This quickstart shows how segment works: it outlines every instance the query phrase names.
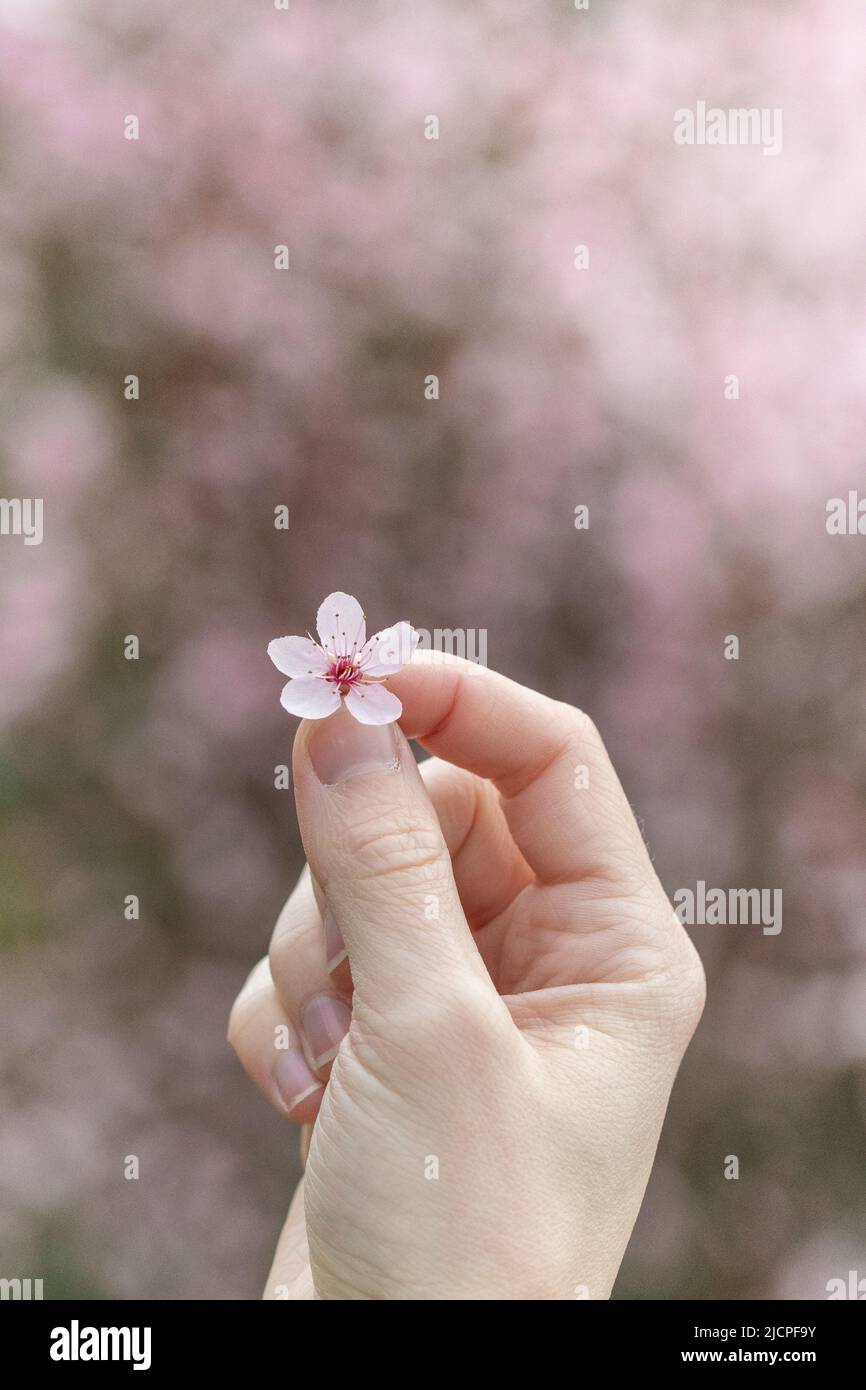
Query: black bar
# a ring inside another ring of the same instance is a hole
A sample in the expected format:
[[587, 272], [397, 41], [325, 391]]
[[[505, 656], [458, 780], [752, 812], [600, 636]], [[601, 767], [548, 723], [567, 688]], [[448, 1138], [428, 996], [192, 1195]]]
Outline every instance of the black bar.
[[[442, 1305], [383, 1305], [377, 1308], [322, 1307], [321, 1303], [191, 1302], [32, 1302], [7, 1300], [0, 1303], [0, 1326], [5, 1364], [14, 1364], [19, 1377], [32, 1371], [58, 1378], [127, 1374], [156, 1381], [183, 1371], [219, 1375], [244, 1373], [254, 1390], [256, 1376], [277, 1372], [290, 1378], [298, 1373], [297, 1353], [315, 1354], [316, 1339], [344, 1332], [347, 1318], [354, 1337], [345, 1350], [356, 1363], [372, 1350], [376, 1333], [392, 1336], [417, 1318], [430, 1326], [423, 1343], [423, 1370], [426, 1378], [438, 1360], [452, 1376], [461, 1353], [447, 1334], [451, 1325], [472, 1318], [465, 1331], [484, 1334], [468, 1344], [493, 1370], [501, 1353], [537, 1356], [539, 1377], [550, 1357], [548, 1343], [524, 1340], [523, 1333], [544, 1323], [555, 1340], [557, 1364], [573, 1356], [576, 1375], [591, 1363], [613, 1376], [621, 1372], [715, 1367], [736, 1372], [744, 1367], [767, 1370], [797, 1366], [826, 1375], [853, 1365], [863, 1329], [862, 1311], [850, 1302], [582, 1302], [555, 1306], [450, 1304], [443, 1320]], [[385, 1379], [415, 1377], [416, 1368], [405, 1363], [406, 1351], [397, 1354], [402, 1370], [393, 1362], [394, 1343], [388, 1342], [374, 1356], [365, 1373]], [[504, 1306], [507, 1318], [500, 1341], [491, 1338], [489, 1318], [495, 1327]], [[340, 1373], [329, 1356], [321, 1368]], [[54, 1359], [53, 1352], [79, 1359]], [[106, 1359], [87, 1359], [94, 1350]]]

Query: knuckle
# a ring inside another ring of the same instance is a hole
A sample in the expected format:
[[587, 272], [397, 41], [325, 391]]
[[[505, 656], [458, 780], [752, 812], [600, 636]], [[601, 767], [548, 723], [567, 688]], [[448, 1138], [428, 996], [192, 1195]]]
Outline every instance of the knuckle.
[[298, 945], [298, 932], [289, 925], [275, 930], [268, 947], [268, 958], [272, 978], [279, 982], [281, 990], [291, 988], [297, 973]]
[[589, 714], [579, 707], [558, 701], [563, 732], [563, 749], [568, 749], [581, 758], [585, 758], [591, 763], [597, 765], [608, 761], [608, 754], [601, 734], [596, 724]]
[[439, 877], [444, 863], [442, 838], [440, 828], [427, 824], [407, 822], [402, 824], [384, 823], [355, 825], [346, 831], [345, 844], [353, 874], [360, 880], [375, 880], [386, 877], [396, 878]]
[[668, 956], [666, 973], [669, 987], [669, 1008], [672, 1019], [681, 1029], [686, 1041], [692, 1036], [700, 1021], [705, 1007], [707, 990], [705, 973], [702, 961], [691, 939], [675, 917], [676, 929]]
[[589, 714], [582, 708], [559, 700], [557, 704], [564, 727], [576, 738], [601, 743], [601, 736], [595, 723]]
[[268, 960], [272, 975], [275, 979], [280, 979], [285, 973], [284, 968], [287, 955], [288, 940], [286, 931], [275, 930], [268, 947]]
[[227, 1041], [237, 1054], [240, 1050], [240, 1043], [243, 1031], [248, 1018], [248, 1012], [240, 995], [232, 1006], [229, 1016], [227, 1031]]
[[268, 946], [268, 964], [271, 968], [271, 973], [275, 980], [281, 979], [286, 971], [286, 963], [292, 951], [293, 932], [289, 927], [281, 927], [278, 922]]
[[683, 972], [683, 994], [689, 1008], [689, 1013], [693, 1032], [701, 1018], [705, 1007], [707, 995], [706, 975], [700, 956], [687, 937], [689, 962], [688, 969]]
[[271, 979], [285, 985], [291, 982], [305, 953], [305, 943], [308, 938], [321, 930], [319, 912], [314, 903], [301, 902], [293, 894], [284, 905], [279, 915], [270, 939], [267, 958], [270, 970]]
[[266, 999], [271, 986], [266, 957], [257, 962], [235, 999], [230, 1010], [227, 1028], [227, 1041], [236, 1053], [240, 1053], [247, 1028], [257, 1016], [262, 1001]]
[[592, 718], [583, 711], [575, 710], [575, 737], [582, 747], [590, 753], [594, 761], [607, 760], [607, 751], [600, 730]]

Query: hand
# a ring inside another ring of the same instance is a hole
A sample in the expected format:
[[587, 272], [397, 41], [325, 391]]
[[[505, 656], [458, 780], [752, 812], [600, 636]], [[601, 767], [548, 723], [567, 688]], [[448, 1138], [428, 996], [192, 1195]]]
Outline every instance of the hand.
[[[248, 1072], [283, 1112], [314, 1127], [305, 1175], [279, 1242], [266, 1297], [366, 1299], [596, 1299], [608, 1297], [644, 1194], [675, 1073], [704, 1006], [703, 968], [653, 872], [642, 837], [600, 738], [587, 716], [486, 670], [427, 652], [388, 682], [403, 703], [402, 729], [361, 727], [346, 712], [299, 726], [294, 749], [294, 787], [308, 866], [277, 922], [268, 960], [257, 967], [233, 1008], [229, 1036]], [[418, 770], [404, 733], [437, 755]], [[290, 1050], [274, 1051], [275, 1030], [282, 1029]]]

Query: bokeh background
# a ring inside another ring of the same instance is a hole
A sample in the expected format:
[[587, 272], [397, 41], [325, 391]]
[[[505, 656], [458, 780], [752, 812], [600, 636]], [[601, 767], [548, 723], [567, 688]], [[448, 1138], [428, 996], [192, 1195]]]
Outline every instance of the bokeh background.
[[[0, 537], [0, 1022], [0, 1275], [44, 1277], [46, 1297], [257, 1298], [297, 1171], [295, 1135], [251, 1088], [224, 1041], [228, 1009], [302, 863], [291, 795], [272, 784], [293, 736], [264, 647], [272, 635], [305, 630], [324, 594], [339, 587], [361, 596], [374, 628], [405, 615], [421, 627], [486, 628], [491, 666], [590, 710], [608, 740], [668, 891], [696, 884], [784, 889], [784, 930], [695, 927], [709, 977], [709, 1008], [680, 1075], [653, 1179], [616, 1291], [620, 1297], [825, 1298], [828, 1279], [866, 1270], [866, 943], [863, 926], [866, 885], [866, 537], [827, 535], [826, 501], [864, 483], [866, 13], [860, 0], [595, 0], [581, 13], [570, 0], [290, 0], [159, 0], [69, 4], [0, 0], [0, 493], [45, 498], [44, 544]], [[783, 108], [784, 151], [675, 146], [672, 113], [696, 104]], [[740, 661], [723, 659], [726, 635], [740, 636]], [[140, 660], [123, 659], [125, 635], [140, 637]], [[140, 1180], [123, 1179], [127, 1154], [140, 1156]], [[141, 897], [140, 921], [123, 916], [128, 893]], [[140, 400], [123, 398], [127, 374], [140, 376]], [[440, 400], [424, 399], [427, 375], [440, 377]], [[576, 505], [590, 507], [589, 530], [574, 529]], [[123, 138], [127, 115], [140, 118], [139, 141]], [[278, 244], [290, 247], [290, 270], [274, 269]], [[272, 524], [279, 504], [291, 508], [287, 533]], [[740, 1157], [739, 1181], [722, 1176], [729, 1154]], [[440, 118], [439, 141], [424, 139], [426, 116]], [[589, 246], [589, 269], [575, 270], [575, 245]]]

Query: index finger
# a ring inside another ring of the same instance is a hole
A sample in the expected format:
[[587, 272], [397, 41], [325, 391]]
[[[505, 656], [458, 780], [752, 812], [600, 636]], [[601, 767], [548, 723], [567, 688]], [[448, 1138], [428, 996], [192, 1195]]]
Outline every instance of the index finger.
[[514, 840], [538, 878], [547, 883], [566, 882], [594, 875], [621, 878], [624, 864], [645, 870], [650, 867], [641, 833], [598, 731], [588, 716], [578, 709], [528, 689], [494, 671], [428, 650], [415, 652], [411, 662], [388, 683], [404, 705], [400, 723], [404, 733], [440, 757], [492, 781], [497, 786]]

